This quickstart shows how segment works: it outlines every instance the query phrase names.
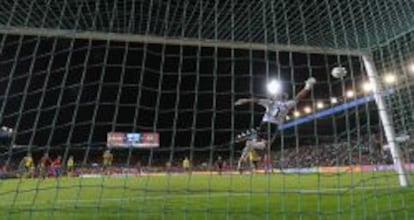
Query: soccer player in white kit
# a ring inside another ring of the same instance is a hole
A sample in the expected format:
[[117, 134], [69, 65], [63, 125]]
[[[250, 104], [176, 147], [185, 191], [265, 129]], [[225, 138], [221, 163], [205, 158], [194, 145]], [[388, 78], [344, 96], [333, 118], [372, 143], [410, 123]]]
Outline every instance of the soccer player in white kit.
[[[305, 86], [296, 96], [293, 100], [288, 100], [288, 96], [286, 93], [278, 94], [266, 99], [251, 98], [247, 99], [246, 98], [240, 99], [235, 102], [235, 105], [240, 105], [252, 102], [262, 106], [266, 109], [261, 122], [257, 129], [252, 129], [248, 131], [243, 135], [238, 135], [237, 141], [247, 140], [241, 156], [238, 162], [238, 170], [241, 170], [241, 164], [247, 160], [250, 152], [255, 149], [263, 149], [266, 147], [267, 133], [268, 129], [271, 129], [271, 125], [279, 126], [283, 124], [287, 115], [292, 111], [299, 101], [303, 99], [312, 89], [316, 82], [315, 78], [311, 77], [305, 81]], [[269, 142], [269, 147], [271, 144]]]

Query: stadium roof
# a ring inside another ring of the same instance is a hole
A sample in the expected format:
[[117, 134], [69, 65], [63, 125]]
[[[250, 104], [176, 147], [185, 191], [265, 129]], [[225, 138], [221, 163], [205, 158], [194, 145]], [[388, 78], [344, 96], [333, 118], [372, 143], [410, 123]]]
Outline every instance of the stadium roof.
[[349, 0], [345, 1], [291, 0], [260, 1], [242, 0], [218, 0], [214, 1], [198, 0], [131, 0], [117, 1], [95, 0], [68, 0], [62, 1], [24, 0], [2, 1], [0, 5], [0, 32], [4, 33], [11, 28], [20, 28], [24, 27], [69, 30], [65, 34], [85, 32], [114, 33], [159, 36], [163, 38], [181, 38], [233, 42], [244, 42], [265, 44], [292, 45], [304, 45], [318, 47], [343, 48], [364, 50], [382, 45], [414, 30], [414, 18], [412, 14], [414, 7], [414, 1], [381, 0], [371, 1]]

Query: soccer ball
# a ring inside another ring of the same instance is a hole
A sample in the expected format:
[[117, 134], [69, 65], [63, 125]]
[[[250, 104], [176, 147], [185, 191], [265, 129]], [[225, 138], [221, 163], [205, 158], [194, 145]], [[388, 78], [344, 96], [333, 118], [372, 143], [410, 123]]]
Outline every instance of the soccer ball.
[[345, 67], [336, 67], [332, 69], [331, 74], [333, 77], [338, 78], [342, 78], [346, 76], [347, 75], [347, 71]]

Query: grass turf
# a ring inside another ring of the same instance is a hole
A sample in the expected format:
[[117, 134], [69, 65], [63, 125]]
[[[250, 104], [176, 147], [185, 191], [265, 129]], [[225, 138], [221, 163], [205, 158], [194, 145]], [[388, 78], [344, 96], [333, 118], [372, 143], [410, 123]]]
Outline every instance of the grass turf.
[[156, 219], [310, 219], [414, 219], [414, 192], [412, 187], [399, 188], [395, 172], [371, 172], [369, 173], [323, 174], [276, 174], [266, 175], [262, 174], [246, 175], [184, 175], [125, 177], [75, 178], [48, 179], [46, 180], [28, 179], [0, 180], [0, 219]]

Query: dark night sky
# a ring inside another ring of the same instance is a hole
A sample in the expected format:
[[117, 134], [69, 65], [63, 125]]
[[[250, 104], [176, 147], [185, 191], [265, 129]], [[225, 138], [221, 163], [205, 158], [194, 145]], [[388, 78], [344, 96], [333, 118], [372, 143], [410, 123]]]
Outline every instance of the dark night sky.
[[[16, 143], [43, 146], [54, 146], [68, 143], [84, 145], [105, 143], [107, 131], [137, 132], [150, 131], [160, 132], [162, 147], [174, 148], [187, 147], [207, 147], [228, 142], [232, 136], [254, 124], [258, 125], [262, 111], [260, 107], [245, 106], [232, 109], [232, 102], [241, 97], [265, 96], [266, 72], [270, 78], [276, 78], [279, 72], [285, 88], [292, 97], [292, 91], [298, 91], [310, 74], [316, 77], [319, 81], [312, 96], [301, 105], [299, 111], [313, 100], [324, 100], [327, 105], [330, 95], [338, 96], [342, 94], [342, 82], [329, 77], [329, 70], [340, 62], [352, 72], [353, 77], [349, 77], [343, 82], [346, 88], [352, 87], [352, 82], [361, 81], [361, 64], [358, 58], [291, 53], [217, 48], [185, 47], [166, 45], [145, 45], [138, 43], [132, 43], [44, 38], [12, 36], [7, 36], [0, 54], [0, 66], [1, 124], [13, 127], [17, 130]], [[346, 127], [346, 113], [339, 113], [338, 115], [303, 125], [298, 129], [291, 129], [282, 135], [288, 139], [297, 133], [299, 140], [306, 139], [315, 140], [315, 135], [341, 135]], [[367, 112], [364, 105], [357, 111], [352, 109], [348, 113], [350, 126], [354, 128], [355, 115], [361, 120], [360, 124], [364, 125]], [[333, 120], [337, 121], [337, 134], [333, 128]]]

